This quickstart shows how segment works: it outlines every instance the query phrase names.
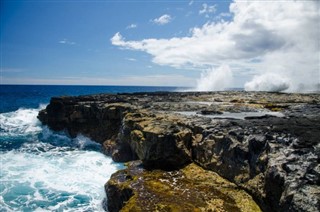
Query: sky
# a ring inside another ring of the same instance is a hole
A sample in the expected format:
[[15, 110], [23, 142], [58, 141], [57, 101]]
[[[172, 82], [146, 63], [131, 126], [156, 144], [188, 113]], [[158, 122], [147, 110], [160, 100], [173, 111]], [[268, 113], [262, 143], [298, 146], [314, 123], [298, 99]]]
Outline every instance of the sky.
[[107, 0], [103, 1], [41, 0], [1, 0], [1, 84], [58, 84], [81, 85], [135, 85], [158, 86], [182, 86], [191, 87], [195, 90], [221, 90], [232, 87], [244, 88], [248, 90], [291, 91], [298, 91], [320, 90], [320, 3], [316, 0], [257, 0], [253, 1], [233, 0], [198, 1], [186, 0], [158, 0], [154, 1], [140, 0]]

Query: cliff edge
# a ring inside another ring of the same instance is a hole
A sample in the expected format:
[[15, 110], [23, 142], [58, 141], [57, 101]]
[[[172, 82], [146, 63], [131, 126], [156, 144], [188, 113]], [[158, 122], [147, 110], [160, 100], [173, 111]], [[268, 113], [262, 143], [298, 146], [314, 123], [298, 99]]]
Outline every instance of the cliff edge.
[[[143, 93], [110, 95], [106, 94], [74, 97], [53, 97], [46, 109], [40, 112], [38, 118], [53, 130], [65, 130], [73, 137], [80, 133], [102, 144], [105, 152], [118, 162], [137, 161], [128, 164], [128, 168], [114, 174], [105, 186], [108, 199], [105, 204], [110, 211], [128, 210], [132, 209], [143, 211], [143, 206], [156, 205], [152, 210], [167, 211], [179, 210], [178, 205], [185, 205], [184, 211], [211, 211], [256, 211], [260, 210], [256, 203], [265, 211], [320, 211], [320, 167], [319, 163], [320, 147], [320, 94], [293, 94], [254, 92], [188, 92], [184, 93], [174, 92], [156, 92], [154, 93]], [[183, 190], [187, 195], [182, 195]]]

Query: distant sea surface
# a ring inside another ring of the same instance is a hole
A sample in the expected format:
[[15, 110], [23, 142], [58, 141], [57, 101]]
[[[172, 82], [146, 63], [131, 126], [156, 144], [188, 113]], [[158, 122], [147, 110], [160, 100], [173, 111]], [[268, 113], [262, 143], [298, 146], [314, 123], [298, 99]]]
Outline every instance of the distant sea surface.
[[63, 132], [54, 132], [41, 124], [37, 118], [38, 112], [48, 104], [52, 96], [80, 95], [104, 93], [120, 93], [166, 91], [175, 91], [179, 89], [175, 87], [152, 87], [130, 86], [62, 86], [18, 85], [1, 85], [0, 96], [0, 175], [0, 211], [103, 211], [101, 203], [105, 197], [103, 186], [114, 172], [123, 168], [122, 164], [115, 163], [108, 157], [102, 154], [100, 145], [81, 135], [71, 139]]

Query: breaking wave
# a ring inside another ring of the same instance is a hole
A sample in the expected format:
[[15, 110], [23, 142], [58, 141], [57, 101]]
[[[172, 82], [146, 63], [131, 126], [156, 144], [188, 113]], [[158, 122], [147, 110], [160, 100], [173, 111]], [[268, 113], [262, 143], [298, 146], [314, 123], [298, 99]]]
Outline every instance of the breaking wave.
[[227, 65], [222, 65], [216, 69], [212, 68], [202, 73], [200, 79], [197, 80], [197, 85], [195, 89], [197, 91], [219, 91], [224, 90], [231, 87], [232, 85], [233, 77], [232, 72], [229, 66]]
[[261, 75], [259, 76], [255, 76], [252, 80], [252, 81], [246, 83], [245, 86], [245, 90], [248, 91], [263, 91], [278, 92], [287, 91], [285, 90], [289, 89], [290, 85], [289, 79], [286, 78], [277, 74], [272, 73], [268, 73], [268, 74]]
[[0, 144], [1, 162], [0, 183], [0, 211], [103, 211], [101, 203], [105, 197], [103, 186], [115, 171], [122, 168], [121, 164], [114, 163], [111, 159], [102, 154], [100, 151], [101, 146], [82, 135], [72, 139], [62, 132], [57, 133], [50, 130], [41, 124], [36, 117], [41, 108], [35, 109], [31, 109], [21, 108], [16, 111], [0, 114], [1, 131]]

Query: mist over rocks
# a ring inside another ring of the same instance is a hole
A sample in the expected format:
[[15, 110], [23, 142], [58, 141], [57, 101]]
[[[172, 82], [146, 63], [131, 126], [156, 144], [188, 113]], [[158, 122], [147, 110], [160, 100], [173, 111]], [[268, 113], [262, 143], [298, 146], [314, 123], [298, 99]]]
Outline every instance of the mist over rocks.
[[[109, 202], [104, 205], [112, 212], [135, 205], [141, 200], [148, 202], [148, 198], [161, 211], [181, 205], [189, 201], [186, 197], [180, 198], [170, 197], [177, 202], [170, 202], [165, 194], [173, 189], [195, 189], [200, 196], [197, 200], [198, 207], [207, 210], [213, 205], [218, 205], [222, 211], [231, 207], [241, 211], [235, 196], [226, 199], [213, 191], [201, 186], [197, 188], [194, 176], [204, 172], [200, 170], [214, 171], [250, 195], [263, 211], [318, 211], [320, 203], [319, 172], [320, 94], [298, 94], [255, 92], [225, 92], [162, 92], [109, 95], [105, 94], [74, 97], [53, 97], [46, 109], [40, 112], [38, 118], [54, 130], [66, 130], [72, 137], [80, 133], [102, 143], [106, 154], [110, 155], [115, 161], [137, 161], [138, 165], [129, 165], [128, 169], [115, 173], [105, 187]], [[200, 183], [213, 183], [208, 177]], [[159, 195], [164, 198], [150, 198]], [[252, 207], [256, 203], [249, 201]], [[203, 176], [211, 176], [209, 172]], [[140, 187], [134, 187], [138, 182]], [[192, 168], [192, 172], [186, 171]], [[204, 195], [209, 192], [209, 196]]]

